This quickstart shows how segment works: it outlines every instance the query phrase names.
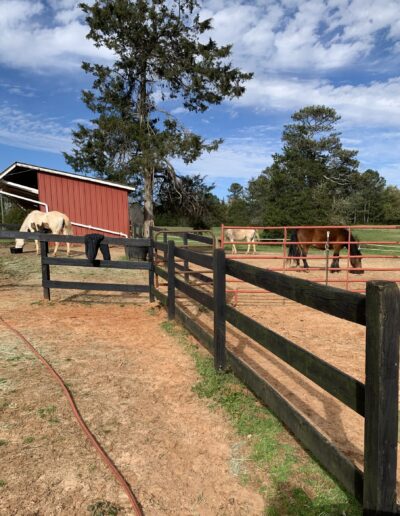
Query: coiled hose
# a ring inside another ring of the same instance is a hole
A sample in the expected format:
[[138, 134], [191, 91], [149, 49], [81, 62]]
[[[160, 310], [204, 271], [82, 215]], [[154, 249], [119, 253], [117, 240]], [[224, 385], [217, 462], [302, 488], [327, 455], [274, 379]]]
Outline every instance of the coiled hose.
[[78, 423], [85, 434], [100, 456], [102, 460], [111, 471], [115, 478], [124, 490], [128, 497], [135, 515], [138, 516], [145, 516], [136, 498], [129, 485], [125, 479], [103, 449], [87, 426], [79, 412], [73, 397], [61, 377], [46, 360], [28, 340], [25, 336], [16, 329], [1, 316], [0, 319], [6, 327], [20, 338], [30, 350], [42, 363], [47, 368], [49, 372], [61, 387], [71, 407], [73, 413]]

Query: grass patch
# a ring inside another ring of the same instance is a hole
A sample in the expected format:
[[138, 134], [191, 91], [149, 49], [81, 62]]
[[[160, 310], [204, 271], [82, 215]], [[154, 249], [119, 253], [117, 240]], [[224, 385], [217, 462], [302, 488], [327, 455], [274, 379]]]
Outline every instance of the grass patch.
[[38, 414], [41, 418], [46, 420], [51, 423], [59, 423], [59, 419], [55, 416], [56, 412], [56, 407], [52, 405], [50, 405], [50, 406], [38, 409]]
[[5, 487], [7, 484], [8, 483], [4, 480], [0, 479], [0, 487]]
[[[212, 358], [199, 352], [197, 346], [191, 343], [185, 330], [170, 321], [160, 324], [164, 331], [170, 335], [174, 336], [194, 360], [200, 379], [193, 389], [199, 397], [209, 399], [211, 407], [222, 407], [236, 431], [248, 444], [250, 452], [247, 462], [251, 462], [255, 467], [250, 475], [246, 471], [240, 478], [244, 481], [250, 481], [257, 484], [266, 501], [266, 515], [271, 516], [291, 515], [296, 516], [339, 515], [354, 516], [362, 514], [362, 509], [354, 498], [342, 490], [329, 474], [325, 472], [313, 458], [305, 453], [300, 446], [296, 444], [276, 417], [253, 396], [233, 374], [229, 373], [222, 374], [215, 371]], [[263, 483], [267, 478], [268, 482], [267, 488]]]
[[116, 516], [122, 509], [121, 507], [108, 501], [104, 501], [100, 500], [88, 506], [88, 510], [91, 516]]
[[3, 446], [7, 444], [8, 442], [8, 441], [1, 439], [0, 440], [0, 446]]
[[0, 400], [0, 412], [3, 411], [10, 406], [10, 401], [8, 400]]
[[29, 436], [23, 439], [23, 444], [30, 444], [34, 442], [35, 440], [36, 439], [32, 436]]
[[11, 362], [16, 362], [26, 358], [24, 354], [23, 356], [22, 354], [20, 355], [15, 355], [6, 359], [6, 361]]

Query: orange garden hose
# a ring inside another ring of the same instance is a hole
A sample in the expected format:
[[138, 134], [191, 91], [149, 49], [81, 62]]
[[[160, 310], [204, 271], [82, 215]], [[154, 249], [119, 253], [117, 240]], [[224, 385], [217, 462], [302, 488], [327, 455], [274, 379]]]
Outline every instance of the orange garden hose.
[[102, 460], [108, 467], [127, 495], [131, 504], [133, 510], [136, 516], [143, 516], [143, 512], [138, 502], [129, 485], [122, 475], [103, 449], [85, 423], [79, 412], [73, 397], [60, 376], [46, 360], [27, 339], [23, 335], [0, 316], [0, 319], [6, 327], [18, 336], [27, 346], [30, 350], [46, 367], [61, 387], [71, 407], [73, 413], [78, 423], [100, 456]]

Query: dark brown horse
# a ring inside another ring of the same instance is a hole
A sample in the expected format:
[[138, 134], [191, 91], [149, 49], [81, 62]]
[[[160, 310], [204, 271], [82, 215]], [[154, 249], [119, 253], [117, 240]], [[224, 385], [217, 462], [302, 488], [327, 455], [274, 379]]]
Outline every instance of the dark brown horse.
[[350, 272], [357, 274], [363, 274], [361, 257], [362, 255], [356, 240], [346, 228], [315, 228], [299, 228], [291, 233], [291, 242], [289, 246], [288, 260], [294, 259], [297, 267], [300, 266], [300, 256], [302, 260], [304, 269], [308, 269], [307, 254], [310, 247], [314, 247], [320, 249], [325, 249], [329, 241], [329, 248], [334, 250], [332, 263], [330, 264], [331, 272], [339, 272], [339, 255], [342, 248], [349, 248], [350, 260], [351, 265], [355, 270]]

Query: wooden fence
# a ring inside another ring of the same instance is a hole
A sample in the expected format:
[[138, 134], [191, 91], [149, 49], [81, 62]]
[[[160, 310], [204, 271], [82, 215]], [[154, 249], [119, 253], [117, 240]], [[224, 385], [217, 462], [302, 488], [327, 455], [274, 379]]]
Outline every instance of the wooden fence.
[[[41, 241], [42, 281], [45, 299], [50, 299], [50, 288], [148, 292], [151, 301], [155, 296], [167, 306], [169, 319], [176, 318], [214, 354], [215, 368], [222, 371], [228, 366], [277, 416], [298, 439], [339, 482], [362, 503], [365, 515], [399, 514], [396, 491], [398, 408], [399, 346], [400, 320], [399, 316], [400, 298], [398, 287], [393, 282], [375, 281], [368, 282], [366, 295], [329, 287], [227, 259], [222, 248], [200, 252], [188, 248], [183, 238], [184, 247], [177, 247], [173, 241], [154, 242], [154, 248], [164, 254], [166, 269], [153, 264], [153, 242], [149, 239], [104, 238], [103, 242], [114, 245], [142, 247], [148, 248], [149, 262], [108, 261], [98, 260], [94, 263], [86, 259], [48, 257], [48, 242], [84, 243], [84, 237], [10, 231], [0, 231], [0, 239], [22, 238]], [[225, 282], [228, 275], [325, 313], [366, 326], [366, 383], [362, 383], [245, 315], [226, 303]], [[225, 347], [227, 322], [274, 354], [356, 412], [365, 418], [364, 455], [364, 472], [362, 472], [295, 408], [245, 362]], [[137, 269], [148, 270], [148, 285], [135, 285], [53, 281], [50, 276], [51, 265]], [[176, 289], [211, 310], [214, 315], [214, 333], [210, 334], [175, 303]], [[198, 277], [199, 273], [189, 267], [191, 263], [212, 271], [212, 295], [189, 284], [190, 277]], [[167, 295], [154, 286], [154, 272], [169, 282]], [[208, 237], [193, 233], [194, 240]]]
[[[45, 233], [41, 233], [10, 231], [0, 231], [0, 239], [10, 239], [19, 238], [27, 240], [39, 240], [41, 251], [41, 263], [43, 294], [45, 299], [50, 300], [50, 290], [55, 288], [60, 289], [72, 289], [87, 290], [110, 291], [145, 293], [149, 293], [150, 302], [154, 300], [153, 293], [151, 287], [154, 283], [153, 250], [150, 239], [136, 239], [114, 238], [105, 237], [102, 243], [113, 245], [148, 249], [148, 261], [136, 261], [97, 260], [91, 261], [87, 259], [63, 257], [48, 257], [48, 246], [49, 242], [74, 243], [81, 244], [85, 244], [85, 237], [81, 236], [57, 235]], [[148, 270], [148, 285], [136, 284], [103, 283], [68, 281], [56, 281], [51, 279], [51, 275], [50, 266], [66, 266], [89, 267], [138, 270]]]
[[[177, 319], [214, 354], [215, 367], [222, 371], [227, 365], [266, 404], [298, 439], [343, 486], [362, 503], [365, 515], [399, 514], [396, 491], [398, 412], [399, 341], [400, 327], [400, 293], [395, 283], [382, 281], [368, 281], [366, 295], [329, 287], [227, 259], [222, 249], [216, 249], [209, 255], [178, 247], [172, 240], [167, 243], [154, 242], [155, 248], [167, 254], [167, 268], [155, 267], [155, 273], [168, 281], [168, 295], [151, 286], [155, 296], [167, 307], [169, 319]], [[366, 383], [362, 383], [245, 315], [226, 303], [225, 284], [227, 274], [231, 276], [322, 312], [362, 325], [366, 326]], [[245, 362], [225, 347], [227, 322], [274, 354], [356, 412], [365, 418], [364, 453], [364, 473], [360, 470], [299, 412]], [[214, 312], [214, 333], [210, 334], [175, 303], [176, 289]], [[213, 295], [197, 288], [177, 276], [177, 259], [184, 260], [186, 271], [190, 271], [189, 262], [213, 271]]]

